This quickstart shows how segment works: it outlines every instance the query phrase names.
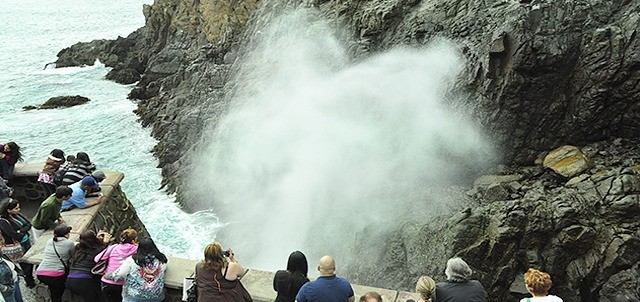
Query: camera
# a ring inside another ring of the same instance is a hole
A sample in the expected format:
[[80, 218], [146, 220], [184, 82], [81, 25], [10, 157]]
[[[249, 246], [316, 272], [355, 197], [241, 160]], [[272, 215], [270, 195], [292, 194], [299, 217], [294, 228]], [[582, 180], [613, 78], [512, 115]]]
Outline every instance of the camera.
[[229, 257], [231, 254], [229, 250], [225, 250], [224, 252], [223, 250], [223, 254], [225, 257]]

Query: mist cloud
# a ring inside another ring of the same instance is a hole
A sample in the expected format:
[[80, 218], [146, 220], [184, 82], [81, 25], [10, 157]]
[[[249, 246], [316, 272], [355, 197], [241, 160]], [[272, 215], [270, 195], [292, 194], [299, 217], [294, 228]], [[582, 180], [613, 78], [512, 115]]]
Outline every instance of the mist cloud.
[[236, 79], [236, 91], [227, 114], [220, 118], [214, 131], [207, 133], [205, 151], [198, 159], [194, 192], [198, 195], [202, 207], [212, 208], [227, 225], [220, 233], [222, 244], [234, 248], [243, 263], [255, 268], [282, 269], [290, 252], [300, 250], [306, 253], [312, 268], [318, 254], [345, 254], [356, 233], [366, 228], [385, 231], [407, 219], [421, 219], [430, 212], [441, 211], [442, 199], [429, 193], [429, 187], [448, 185], [464, 175], [469, 167], [476, 167], [489, 161], [491, 152], [483, 141], [479, 131], [461, 115], [449, 110], [448, 99], [456, 77], [462, 70], [464, 60], [451, 42], [439, 41], [422, 48], [397, 48], [354, 64], [340, 36], [312, 11], [304, 8], [273, 21], [271, 27], [263, 29], [247, 55]]

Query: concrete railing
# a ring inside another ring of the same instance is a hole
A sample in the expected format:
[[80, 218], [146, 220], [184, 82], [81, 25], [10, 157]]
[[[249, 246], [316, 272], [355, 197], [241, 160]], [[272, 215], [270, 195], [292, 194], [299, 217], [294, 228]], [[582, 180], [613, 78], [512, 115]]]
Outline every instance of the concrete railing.
[[[120, 187], [120, 183], [124, 178], [124, 174], [116, 171], [103, 170], [108, 177], [100, 183], [103, 195], [107, 196], [107, 201], [96, 206], [84, 209], [76, 209], [61, 213], [68, 225], [72, 226], [71, 240], [77, 240], [80, 234], [86, 230], [92, 230], [97, 231], [103, 229], [111, 231], [115, 238], [123, 230], [130, 227], [136, 229], [141, 236], [147, 236], [148, 232], [136, 213], [135, 209]], [[24, 214], [29, 217], [36, 211], [40, 204], [46, 197], [43, 188], [37, 181], [37, 175], [44, 164], [20, 164], [16, 165], [13, 197], [20, 201]], [[183, 279], [193, 275], [195, 266], [198, 261], [175, 257], [168, 257], [168, 268], [165, 275], [166, 302], [176, 302], [181, 301]], [[256, 302], [266, 302], [275, 300], [276, 294], [272, 287], [274, 272], [250, 269], [242, 279], [243, 284]], [[409, 299], [419, 300], [414, 294], [406, 292], [352, 284], [353, 288], [357, 298], [370, 291], [375, 291], [382, 295], [384, 301], [392, 301], [403, 302]], [[53, 236], [52, 230], [48, 230], [35, 242], [30, 250], [25, 254], [24, 261], [37, 265], [42, 261], [45, 242]], [[47, 301], [48, 291], [46, 285], [40, 284], [29, 294], [34, 295], [35, 301]], [[66, 293], [64, 298], [67, 302], [72, 300], [70, 294]], [[88, 201], [94, 200], [88, 197]]]

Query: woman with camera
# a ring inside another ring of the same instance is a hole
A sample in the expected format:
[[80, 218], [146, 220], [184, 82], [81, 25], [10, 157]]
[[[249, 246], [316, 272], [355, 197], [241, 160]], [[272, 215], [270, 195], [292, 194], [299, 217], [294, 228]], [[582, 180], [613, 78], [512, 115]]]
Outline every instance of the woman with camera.
[[251, 297], [241, 284], [239, 279], [243, 276], [245, 272], [243, 268], [235, 259], [233, 251], [230, 249], [223, 251], [221, 246], [218, 242], [214, 242], [207, 245], [204, 250], [204, 260], [197, 264], [195, 270], [196, 274], [195, 281], [197, 288], [197, 302], [222, 302], [227, 301], [231, 302], [244, 301], [252, 301]]
[[[121, 231], [119, 243], [111, 246], [98, 254], [93, 258], [96, 263], [102, 260], [107, 260], [108, 264], [105, 271], [105, 275], [116, 271], [122, 264], [125, 259], [137, 252], [138, 246], [137, 237], [138, 235], [136, 230], [129, 228]], [[124, 280], [112, 280], [103, 276], [101, 280], [101, 288], [103, 300], [107, 302], [122, 302], [122, 292]]]

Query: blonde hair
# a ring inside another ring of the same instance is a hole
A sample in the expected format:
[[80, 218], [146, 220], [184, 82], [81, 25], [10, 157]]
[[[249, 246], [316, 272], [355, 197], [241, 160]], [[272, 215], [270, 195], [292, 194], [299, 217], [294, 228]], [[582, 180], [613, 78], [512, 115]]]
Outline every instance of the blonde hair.
[[213, 242], [209, 244], [204, 248], [204, 259], [203, 264], [205, 268], [215, 270], [227, 267], [227, 262], [225, 261], [223, 253], [221, 244], [217, 242]]
[[421, 276], [417, 281], [415, 290], [425, 302], [431, 302], [435, 301], [435, 295], [436, 283], [431, 277], [427, 276]]
[[524, 275], [524, 280], [528, 289], [530, 290], [532, 294], [539, 296], [546, 296], [548, 292], [552, 285], [551, 278], [549, 274], [538, 270], [537, 269], [529, 268], [527, 272]]

